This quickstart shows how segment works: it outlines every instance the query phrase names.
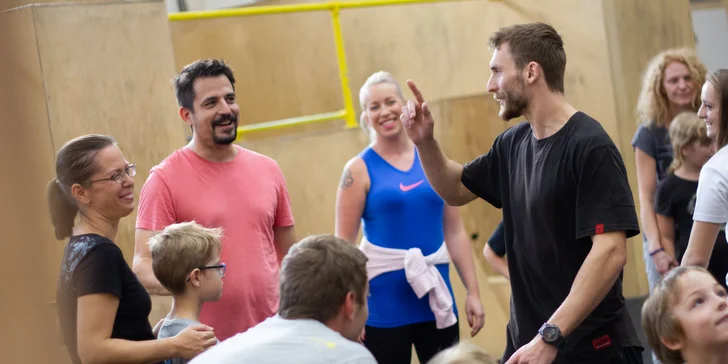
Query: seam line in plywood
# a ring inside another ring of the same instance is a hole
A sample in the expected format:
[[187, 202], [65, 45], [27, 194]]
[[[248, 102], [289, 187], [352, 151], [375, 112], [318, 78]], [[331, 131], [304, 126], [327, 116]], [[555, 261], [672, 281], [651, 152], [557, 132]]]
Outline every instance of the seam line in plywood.
[[161, 0], [118, 0], [116, 1], [98, 1], [90, 2], [92, 1], [80, 2], [77, 1], [73, 2], [65, 2], [61, 3], [57, 2], [51, 3], [36, 3], [23, 5], [16, 7], [0, 11], [0, 13], [7, 12], [16, 11], [25, 9], [30, 8], [43, 8], [58, 7], [81, 6], [115, 5], [130, 4], [159, 3], [165, 2]]
[[48, 99], [48, 89], [46, 83], [46, 79], [43, 67], [42, 58], [42, 54], [40, 48], [38, 33], [38, 24], [36, 16], [36, 11], [32, 9], [31, 13], [33, 24], [37, 55], [38, 55], [38, 65], [40, 72], [41, 80], [43, 88], [43, 95], [46, 112], [48, 128], [48, 135], [52, 149], [52, 156], [54, 161], [56, 154], [56, 149], [53, 136], [51, 118], [50, 107], [50, 103]]

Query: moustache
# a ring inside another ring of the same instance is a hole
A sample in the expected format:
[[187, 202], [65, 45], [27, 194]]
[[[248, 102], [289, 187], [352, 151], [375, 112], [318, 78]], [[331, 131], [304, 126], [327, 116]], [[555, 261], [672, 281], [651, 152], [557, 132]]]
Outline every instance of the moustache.
[[217, 118], [213, 120], [212, 125], [215, 126], [219, 126], [222, 124], [227, 124], [228, 121], [232, 121], [233, 123], [237, 123], [238, 118], [237, 115], [233, 114], [224, 114], [226, 115], [222, 115]]

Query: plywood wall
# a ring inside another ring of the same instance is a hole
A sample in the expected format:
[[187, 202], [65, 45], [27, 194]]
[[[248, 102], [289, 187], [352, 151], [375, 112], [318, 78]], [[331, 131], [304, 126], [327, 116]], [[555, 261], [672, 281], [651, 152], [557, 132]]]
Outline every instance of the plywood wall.
[[[26, 198], [24, 207], [37, 218], [31, 219], [22, 211], [9, 220], [14, 225], [20, 217], [33, 222], [34, 226], [25, 238], [8, 231], [4, 243], [30, 247], [36, 252], [21, 257], [9, 256], [11, 260], [25, 263], [26, 267], [7, 276], [38, 276], [44, 284], [41, 297], [22, 300], [28, 305], [45, 303], [43, 334], [56, 335], [54, 299], [59, 267], [66, 242], [55, 240], [45, 200], [47, 183], [54, 177], [54, 155], [66, 141], [83, 134], [100, 133], [114, 135], [128, 160], [139, 165], [135, 191], [137, 195], [151, 168], [184, 143], [183, 122], [178, 118], [177, 108], [169, 82], [174, 74], [174, 64], [164, 3], [158, 2], [127, 2], [92, 4], [75, 3], [49, 6], [43, 5], [0, 13], [0, 45], [5, 49], [17, 49], [4, 59], [10, 66], [1, 68], [0, 80], [7, 95], [0, 98], [0, 111], [4, 116], [4, 135], [15, 138], [15, 144], [3, 143], [3, 147], [12, 147], [10, 151], [3, 150], [3, 155], [19, 158], [35, 158], [32, 173], [24, 169], [4, 169], [5, 175], [23, 178], [24, 185], [4, 190]], [[135, 212], [122, 220], [116, 241], [130, 265], [133, 254]], [[46, 353], [55, 355], [53, 362], [64, 363], [69, 359], [58, 337], [34, 341], [48, 343]], [[26, 360], [0, 360], [4, 362], [30, 362]], [[26, 329], [22, 324], [12, 326]]]
[[[0, 11], [11, 9], [28, 5], [34, 5], [38, 4], [41, 5], [64, 4], [69, 3], [69, 1], [63, 0], [0, 0]], [[88, 4], [101, 3], [115, 3], [136, 1], [138, 0], [74, 0], [73, 3], [84, 3]], [[151, 1], [157, 1], [155, 0], [148, 0]], [[148, 1], [146, 0], [140, 0], [143, 1]]]
[[[169, 83], [175, 72], [163, 2], [147, 3], [122, 3], [102, 5], [77, 5], [41, 7], [35, 9], [38, 48], [48, 104], [47, 108], [52, 146], [56, 151], [67, 141], [79, 135], [91, 133], [109, 134], [116, 138], [128, 161], [137, 164], [138, 172], [135, 189], [137, 195], [151, 168], [174, 150], [184, 144], [183, 128]], [[133, 255], [135, 212], [121, 222], [116, 241], [129, 263]]]
[[[349, 70], [350, 84], [358, 111], [358, 89], [370, 73], [386, 69], [400, 79], [411, 78], [428, 91], [432, 101], [484, 93], [489, 74], [487, 40], [492, 32], [504, 25], [522, 22], [549, 21], [564, 34], [569, 55], [569, 94], [577, 106], [587, 107], [603, 119], [613, 119], [612, 108], [603, 95], [611, 93], [605, 73], [590, 70], [609, 67], [605, 48], [594, 46], [604, 41], [602, 11], [599, 3], [587, 0], [551, 0], [549, 8], [534, 0], [495, 2], [483, 0], [430, 4], [407, 5], [342, 11], [341, 19]], [[176, 62], [178, 68], [199, 58], [223, 58], [229, 61], [236, 71], [242, 123], [252, 123], [343, 109], [330, 18], [327, 13], [302, 13], [175, 22], [170, 23]]]
[[[48, 293], [54, 284], [47, 264], [52, 254], [48, 249], [47, 238], [52, 232], [45, 211], [45, 186], [47, 174], [47, 167], [52, 156], [47, 129], [47, 116], [45, 112], [43, 87], [34, 39], [35, 35], [30, 10], [11, 13], [0, 13], [0, 49], [14, 51], [5, 53], [0, 61], [0, 121], [3, 131], [0, 135], [0, 169], [2, 173], [0, 188], [0, 224], [3, 262], [0, 266], [0, 273], [4, 278], [2, 298], [0, 302], [0, 321], [3, 325], [0, 335], [0, 363], [31, 363], [64, 362], [55, 361], [53, 327], [54, 317], [48, 307]], [[40, 342], [45, 350], [37, 350]]]
[[[651, 0], [647, 1], [615, 0], [603, 0], [607, 37], [608, 56], [611, 66], [610, 72], [614, 93], [613, 97], [616, 103], [616, 127], [610, 133], [620, 149], [625, 162], [636, 205], [639, 210], [639, 203], [634, 152], [631, 146], [631, 141], [639, 123], [635, 116], [635, 108], [641, 85], [641, 78], [648, 61], [660, 51], [673, 47], [695, 47], [689, 0]], [[630, 239], [629, 261], [625, 271], [625, 281], [624, 290], [625, 296], [645, 295], [649, 292], [642, 255], [642, 235]]]

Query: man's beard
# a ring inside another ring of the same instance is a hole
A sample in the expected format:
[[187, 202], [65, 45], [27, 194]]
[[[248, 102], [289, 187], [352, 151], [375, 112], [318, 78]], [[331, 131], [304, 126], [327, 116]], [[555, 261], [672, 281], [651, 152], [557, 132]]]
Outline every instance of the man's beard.
[[503, 92], [495, 96], [504, 102], [504, 109], [498, 114], [504, 121], [508, 121], [512, 119], [517, 118], [523, 115], [524, 111], [528, 106], [528, 102], [524, 95], [523, 78], [515, 79], [510, 85], [511, 90]]
[[[213, 143], [220, 145], [228, 145], [234, 142], [237, 138], [238, 118], [236, 114], [231, 113], [231, 114], [222, 115], [217, 118], [211, 123], [212, 129]], [[224, 136], [218, 136], [215, 130], [216, 126], [217, 127], [223, 126], [220, 124], [226, 124], [231, 121], [232, 121], [233, 130], [232, 134], [228, 134]]]

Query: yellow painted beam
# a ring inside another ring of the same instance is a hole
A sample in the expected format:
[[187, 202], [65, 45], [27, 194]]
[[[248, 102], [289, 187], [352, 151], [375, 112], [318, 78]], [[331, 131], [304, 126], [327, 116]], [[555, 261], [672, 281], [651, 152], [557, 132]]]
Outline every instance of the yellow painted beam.
[[296, 125], [300, 125], [326, 121], [346, 119], [346, 110], [339, 110], [341, 111], [304, 116], [266, 122], [246, 125], [238, 127], [238, 140], [240, 140], [243, 135], [247, 133], [264, 131], [284, 128]]
[[358, 124], [354, 109], [348, 75], [348, 68], [340, 20], [340, 12], [338, 8], [335, 8], [331, 13], [338, 67], [343, 100], [344, 101], [346, 126], [348, 128], [356, 128]]
[[334, 34], [340, 83], [344, 105], [344, 109], [336, 112], [305, 116], [248, 125], [238, 128], [238, 140], [246, 133], [278, 129], [316, 122], [340, 119], [346, 120], [346, 128], [355, 128], [358, 124], [353, 104], [351, 90], [349, 86], [348, 69], [340, 20], [340, 9], [352, 8], [377, 7], [383, 6], [432, 3], [474, 1], [472, 0], [360, 0], [356, 1], [334, 1], [318, 3], [248, 7], [218, 10], [197, 11], [172, 13], [168, 15], [169, 21], [177, 21], [261, 15], [304, 12], [321, 11], [330, 11], [332, 18], [332, 26]]

